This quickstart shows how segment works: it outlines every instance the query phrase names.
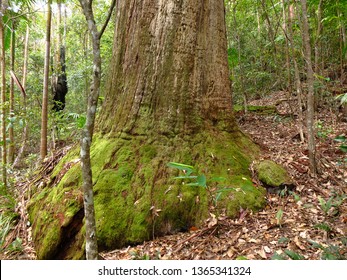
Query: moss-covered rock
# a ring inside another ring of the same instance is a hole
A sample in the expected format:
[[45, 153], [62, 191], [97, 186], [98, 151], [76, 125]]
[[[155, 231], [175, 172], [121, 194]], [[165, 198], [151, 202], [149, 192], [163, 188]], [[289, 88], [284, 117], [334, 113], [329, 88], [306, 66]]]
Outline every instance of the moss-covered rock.
[[[275, 114], [277, 113], [277, 109], [276, 106], [272, 105], [260, 106], [251, 105], [247, 105], [247, 111], [250, 112], [262, 114]], [[242, 105], [234, 105], [234, 112], [239, 113], [239, 112], [243, 112], [245, 111], [245, 107]]]
[[[220, 208], [224, 208], [231, 217], [237, 215], [240, 207], [255, 210], [261, 209], [265, 203], [263, 190], [252, 185], [248, 167], [254, 155], [258, 154], [258, 149], [248, 138], [238, 131], [232, 133], [222, 132], [214, 133], [212, 129], [209, 133], [202, 133], [195, 136], [170, 138], [161, 136], [151, 139], [150, 137], [126, 135], [121, 138], [109, 138], [98, 135], [93, 140], [91, 159], [93, 168], [94, 192], [98, 242], [100, 249], [110, 249], [142, 242], [157, 236], [184, 230], [193, 225], [200, 225], [209, 214], [207, 193], [204, 188], [187, 186], [172, 178], [178, 174], [176, 170], [167, 167], [167, 163], [171, 161], [194, 165], [199, 173], [205, 174], [207, 178], [224, 177], [223, 185], [227, 189], [218, 204]], [[74, 148], [53, 171], [49, 185], [34, 195], [28, 208], [33, 230], [33, 238], [39, 259], [53, 259], [58, 258], [73, 259], [84, 258], [83, 199], [81, 188], [81, 173], [78, 158], [78, 148]]]
[[293, 182], [291, 178], [288, 174], [286, 170], [280, 165], [270, 160], [263, 160], [256, 165], [256, 170], [258, 174], [258, 178], [270, 192], [278, 192], [286, 187], [291, 190], [295, 187]]

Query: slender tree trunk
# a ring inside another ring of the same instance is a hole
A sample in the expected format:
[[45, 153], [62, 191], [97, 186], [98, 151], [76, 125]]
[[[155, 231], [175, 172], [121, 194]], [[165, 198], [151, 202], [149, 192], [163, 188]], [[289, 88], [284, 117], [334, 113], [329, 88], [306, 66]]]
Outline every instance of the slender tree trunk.
[[307, 14], [307, 4], [306, 0], [301, 0], [302, 10], [302, 32], [304, 51], [304, 56], [306, 64], [307, 84], [308, 88], [307, 99], [307, 124], [308, 142], [308, 146], [310, 166], [310, 171], [314, 178], [317, 174], [316, 153], [315, 135], [314, 122], [314, 114], [315, 116], [314, 107], [315, 101], [314, 94], [314, 80], [312, 63], [311, 54], [311, 48], [310, 41], [309, 28]]
[[244, 79], [244, 74], [243, 63], [241, 57], [242, 57], [241, 38], [240, 33], [238, 29], [238, 25], [236, 17], [236, 13], [237, 3], [236, 1], [233, 1], [233, 12], [234, 30], [233, 34], [234, 33], [236, 38], [238, 49], [239, 70], [240, 89], [243, 100], [244, 108], [244, 112], [246, 113], [248, 112], [247, 103], [247, 95], [245, 90]]
[[344, 50], [346, 47], [347, 38], [346, 37], [346, 32], [345, 28], [346, 28], [344, 23], [343, 16], [340, 10], [338, 10], [338, 16], [340, 24], [339, 32], [340, 32], [340, 76], [340, 84], [342, 85], [345, 83], [346, 79], [345, 68], [344, 66], [345, 62], [345, 58], [346, 54], [345, 54]]
[[315, 56], [315, 73], [319, 75], [320, 75], [322, 69], [321, 68], [321, 62], [320, 64], [321, 58], [321, 44], [322, 24], [322, 10], [323, 0], [320, 0], [318, 5], [317, 14], [317, 27], [316, 36], [314, 44]]
[[298, 103], [298, 119], [299, 133], [300, 139], [302, 143], [306, 141], [305, 140], [303, 129], [304, 118], [303, 115], [303, 103], [302, 98], [303, 94], [302, 91], [302, 87], [300, 77], [299, 70], [296, 58], [295, 57], [294, 50], [293, 53], [293, 58], [295, 77], [295, 83], [297, 95]]
[[29, 38], [30, 30], [29, 25], [27, 25], [26, 32], [24, 50], [23, 67], [22, 85], [25, 90], [26, 88], [27, 74], [28, 62], [28, 58], [29, 42]]
[[[11, 119], [11, 124], [9, 128], [9, 141], [10, 139], [8, 150], [8, 163], [11, 164], [14, 162], [15, 150], [15, 144], [14, 131], [13, 122]], [[12, 24], [11, 43], [11, 69], [14, 73], [15, 71], [15, 22], [16, 21], [12, 20]], [[14, 81], [15, 80], [11, 79], [10, 88], [10, 98], [9, 102], [10, 112], [10, 118], [12, 119], [14, 116]]]
[[[28, 137], [29, 131], [29, 129], [27, 117], [27, 98], [25, 93], [23, 93], [23, 113], [25, 122], [25, 126], [23, 131], [22, 140], [22, 144], [15, 159], [13, 163], [13, 168], [14, 168], [18, 167], [20, 163], [24, 153]], [[28, 61], [29, 36], [30, 28], [29, 30], [29, 25], [27, 25], [26, 32], [24, 47], [23, 69], [22, 84], [23, 89], [26, 90], [27, 71]]]
[[290, 58], [292, 59], [294, 66], [294, 71], [295, 87], [297, 95], [298, 105], [298, 120], [299, 134], [301, 142], [305, 141], [303, 129], [304, 122], [303, 113], [303, 103], [302, 96], [303, 98], [302, 86], [300, 78], [300, 74], [296, 56], [294, 43], [293, 42], [293, 28], [292, 24], [294, 17], [294, 11], [293, 13], [294, 8], [293, 5], [289, 4], [288, 7], [287, 26], [287, 28], [288, 32], [286, 33], [288, 42], [288, 44], [290, 47], [289, 51], [290, 53]]
[[[282, 0], [283, 12], [283, 28], [285, 35], [286, 40], [285, 53], [286, 59], [287, 79], [287, 87], [288, 97], [290, 98], [292, 94], [292, 83], [291, 70], [290, 51], [290, 45], [291, 43], [288, 37], [288, 22], [286, 11], [286, 7], [287, 5], [289, 10], [288, 0]], [[291, 111], [293, 114], [293, 111], [291, 107]]]
[[2, 11], [3, 13], [2, 7], [0, 4], [0, 52], [1, 58], [0, 56], [1, 70], [1, 79], [2, 83], [1, 84], [1, 112], [2, 114], [1, 118], [2, 124], [1, 128], [2, 136], [1, 141], [2, 139], [2, 179], [5, 189], [7, 186], [7, 163], [6, 140], [6, 105], [5, 107], [6, 99], [6, 67], [5, 54], [4, 29]]
[[[323, 25], [322, 24], [322, 12], [323, 0], [320, 0], [318, 5], [317, 12], [317, 24], [316, 37], [314, 43], [314, 70], [315, 74], [321, 77], [322, 75], [322, 65], [321, 60], [322, 62], [321, 55], [321, 38]], [[317, 90], [316, 98], [315, 103], [315, 110], [317, 110], [318, 106], [319, 103], [322, 98], [322, 87], [318, 87]], [[324, 85], [324, 81], [320, 78], [322, 86]]]
[[94, 208], [93, 187], [92, 174], [90, 158], [90, 149], [92, 141], [95, 123], [95, 118], [100, 89], [101, 77], [101, 64], [100, 41], [102, 35], [108, 23], [114, 7], [115, 1], [112, 2], [108, 17], [104, 25], [99, 32], [97, 28], [93, 13], [92, 0], [80, 0], [80, 3], [87, 21], [89, 31], [91, 35], [93, 48], [93, 73], [92, 82], [88, 98], [87, 115], [85, 128], [83, 130], [81, 141], [81, 150], [80, 154], [81, 158], [84, 200], [85, 225], [86, 231], [86, 256], [88, 260], [94, 260], [98, 259], [98, 251], [96, 231], [95, 212]]
[[275, 56], [277, 52], [277, 48], [275, 43], [275, 39], [276, 35], [271, 23], [270, 17], [269, 17], [266, 5], [266, 1], [265, 0], [261, 0], [261, 3], [265, 17], [266, 23], [267, 21], [268, 31], [269, 39], [272, 45], [274, 53]]
[[[52, 70], [53, 73], [52, 78], [53, 106], [52, 111], [58, 113], [65, 108], [66, 99], [65, 97], [68, 91], [67, 79], [66, 74], [65, 49], [62, 38], [62, 34], [64, 30], [62, 20], [62, 7], [61, 0], [58, 0], [58, 11], [56, 27], [56, 40], [55, 53], [53, 65]], [[55, 123], [52, 130], [52, 146], [54, 150], [56, 146], [56, 142], [59, 138], [59, 123]], [[56, 114], [54, 120], [61, 117], [61, 114]]]
[[43, 90], [42, 105], [41, 128], [41, 140], [40, 155], [42, 162], [47, 154], [47, 139], [48, 133], [47, 135], [48, 129], [48, 102], [49, 80], [49, 75], [50, 53], [51, 30], [51, 0], [49, 0], [47, 5], [47, 9], [46, 32], [46, 48], [45, 52], [44, 73]]
[[100, 85], [101, 71], [100, 41], [92, 9], [92, 2], [80, 0], [81, 5], [87, 21], [88, 23], [88, 27], [92, 37], [93, 47], [93, 73], [92, 82], [88, 99], [87, 114], [86, 124], [82, 134], [81, 145], [81, 160], [83, 184], [84, 202], [86, 237], [86, 254], [87, 260], [94, 260], [98, 259], [98, 251], [96, 231], [96, 226], [94, 205], [92, 173], [90, 158], [90, 146], [91, 146], [95, 120], [95, 115], [99, 93]]

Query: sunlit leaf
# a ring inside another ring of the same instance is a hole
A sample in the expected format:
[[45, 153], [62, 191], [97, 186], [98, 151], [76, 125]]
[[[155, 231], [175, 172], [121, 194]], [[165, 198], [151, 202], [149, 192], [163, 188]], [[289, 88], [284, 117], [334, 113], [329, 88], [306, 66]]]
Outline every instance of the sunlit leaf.
[[317, 224], [313, 227], [315, 228], [323, 230], [327, 232], [330, 232], [331, 230], [330, 226], [328, 224], [324, 223], [320, 223], [318, 224]]
[[199, 184], [195, 182], [196, 183], [190, 183], [184, 185], [188, 186], [199, 186]]
[[190, 165], [183, 164], [174, 162], [171, 162], [167, 163], [168, 168], [169, 167], [176, 168], [182, 170], [194, 170], [194, 167]]
[[273, 256], [270, 258], [273, 260], [286, 260], [285, 256], [277, 253], [276, 251]]
[[280, 225], [281, 225], [283, 216], [283, 210], [281, 208], [277, 211], [276, 216], [277, 224]]
[[347, 153], [347, 145], [342, 145], [338, 148], [340, 148], [340, 150], [346, 153]]
[[342, 135], [340, 135], [336, 137], [335, 136], [334, 141], [339, 142], [345, 142], [347, 140], [346, 136]]
[[285, 237], [281, 237], [278, 241], [278, 244], [284, 244], [289, 242], [290, 241], [289, 238]]
[[199, 177], [197, 176], [176, 176], [178, 177], [174, 177], [174, 179], [195, 179]]
[[296, 260], [304, 260], [304, 257], [301, 255], [293, 251], [286, 249], [284, 251], [286, 255], [288, 255], [291, 259]]
[[197, 181], [198, 185], [206, 188], [207, 184], [206, 186], [206, 177], [203, 173], [201, 176], [200, 174], [197, 178]]

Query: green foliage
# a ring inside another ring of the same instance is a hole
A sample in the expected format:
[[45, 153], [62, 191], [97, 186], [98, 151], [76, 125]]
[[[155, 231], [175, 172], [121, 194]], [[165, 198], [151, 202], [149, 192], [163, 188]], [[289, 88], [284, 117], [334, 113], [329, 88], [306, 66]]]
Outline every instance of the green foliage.
[[328, 126], [324, 125], [324, 122], [320, 120], [319, 119], [316, 123], [317, 135], [318, 137], [323, 139], [327, 139], [329, 135], [333, 132], [333, 129], [330, 127], [326, 127]]
[[345, 94], [341, 94], [336, 97], [336, 99], [340, 100], [340, 104], [342, 105], [347, 104], [347, 93], [343, 93]]
[[330, 197], [330, 198], [326, 200], [321, 197], [318, 197], [319, 206], [326, 216], [331, 215], [329, 216], [333, 216], [335, 215], [339, 212], [339, 208], [340, 206], [347, 197], [346, 195], [339, 195], [337, 194]]
[[299, 202], [301, 199], [301, 197], [299, 195], [292, 191], [289, 191], [289, 194], [293, 196], [295, 201], [295, 202]]
[[319, 204], [323, 212], [327, 215], [329, 211], [332, 207], [332, 203], [333, 197], [329, 198], [327, 201], [322, 198], [323, 197], [318, 197]]
[[234, 188], [228, 188], [217, 186], [211, 187], [212, 182], [214, 181], [216, 182], [225, 180], [225, 178], [219, 177], [215, 177], [211, 178], [210, 182], [208, 184], [207, 181], [206, 175], [202, 174], [195, 176], [191, 176], [192, 173], [196, 172], [193, 166], [188, 165], [180, 163], [173, 162], [169, 162], [167, 165], [168, 167], [175, 168], [182, 171], [185, 175], [174, 177], [174, 179], [179, 179], [188, 180], [188, 183], [183, 182], [186, 186], [199, 187], [205, 188], [209, 196], [210, 206], [216, 207], [219, 200], [223, 192], [229, 191]]
[[6, 236], [10, 233], [17, 220], [19, 215], [15, 211], [15, 206], [16, 202], [14, 198], [5, 192], [5, 190], [1, 187], [0, 206], [0, 252], [3, 251], [12, 252], [21, 250], [21, 244], [20, 240], [16, 240], [9, 245], [10, 246], [5, 247]]
[[6, 216], [2, 214], [0, 216], [0, 247], [2, 250], [6, 239], [7, 234], [10, 232], [12, 220], [11, 217]]
[[286, 237], [282, 237], [278, 240], [278, 244], [287, 244], [290, 240], [290, 239]]
[[283, 254], [278, 254], [276, 251], [271, 258], [273, 260], [287, 260], [286, 256]]
[[228, 48], [228, 60], [230, 68], [235, 68], [236, 66], [239, 62], [239, 56], [238, 52], [236, 48]]
[[137, 250], [132, 250], [128, 253], [131, 255], [133, 261], [134, 260], [160, 260], [161, 258], [161, 256], [160, 251], [157, 250], [154, 257], [152, 257], [146, 253], [140, 252]]
[[17, 252], [22, 252], [23, 250], [22, 239], [18, 237], [16, 237], [16, 239], [10, 244], [6, 250], [7, 251], [12, 253]]
[[345, 152], [346, 154], [347, 152], [347, 140], [346, 136], [342, 135], [337, 136], [334, 140], [334, 141], [341, 143], [339, 147], [341, 151]]
[[281, 228], [282, 224], [283, 216], [283, 211], [281, 207], [277, 212], [276, 215], [276, 219], [277, 223]]
[[303, 260], [305, 259], [304, 256], [301, 255], [291, 250], [285, 249], [284, 252], [285, 253], [279, 254], [276, 252], [274, 254], [271, 259], [274, 260], [286, 260], [290, 259], [295, 260]]
[[322, 260], [346, 260], [347, 258], [347, 257], [346, 251], [347, 247], [345, 242], [342, 247], [341, 247], [334, 245], [323, 246], [323, 245], [314, 241], [310, 240], [309, 241], [312, 245], [313, 248], [322, 250], [321, 257]]
[[327, 223], [320, 223], [318, 224], [317, 224], [313, 227], [315, 228], [323, 230], [327, 232], [327, 233], [331, 232], [332, 229], [331, 228]]
[[284, 252], [287, 256], [293, 260], [303, 260], [305, 259], [304, 256], [301, 255], [293, 251], [286, 249], [285, 248]]
[[183, 172], [185, 175], [181, 177], [183, 178], [187, 178], [191, 175], [190, 174], [194, 172], [194, 167], [189, 165], [174, 162], [170, 162], [166, 165], [169, 167], [178, 169], [183, 171]]

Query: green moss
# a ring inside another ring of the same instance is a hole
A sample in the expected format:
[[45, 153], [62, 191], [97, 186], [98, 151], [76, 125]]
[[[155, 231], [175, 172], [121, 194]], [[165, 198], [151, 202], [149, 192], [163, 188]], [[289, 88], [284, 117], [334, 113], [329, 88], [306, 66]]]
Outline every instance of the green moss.
[[79, 146], [75, 146], [62, 158], [54, 169], [52, 173], [51, 178], [55, 178], [67, 163], [68, 163], [79, 158], [79, 153], [80, 149]]
[[[167, 162], [174, 161], [194, 165], [199, 174], [204, 173], [208, 178], [225, 177], [224, 185], [233, 189], [225, 193], [219, 202], [220, 207], [225, 207], [231, 216], [237, 215], [240, 208], [259, 209], [264, 205], [264, 194], [251, 183], [248, 167], [253, 158], [251, 154], [257, 155], [259, 149], [246, 137], [237, 131], [233, 134], [216, 132], [212, 128], [209, 133], [202, 133], [195, 136], [168, 138], [160, 135], [153, 139], [149, 137], [106, 138], [95, 137], [92, 147], [91, 159], [93, 168], [96, 219], [98, 243], [101, 249], [109, 249], [141, 242], [153, 237], [186, 229], [190, 226], [202, 224], [208, 216], [209, 198], [204, 188], [187, 186], [172, 178], [177, 175], [177, 171], [166, 167]], [[74, 223], [75, 217], [82, 208], [81, 176], [80, 164], [70, 165], [70, 168], [56, 185], [45, 189], [32, 200], [30, 210], [30, 219], [33, 224], [33, 231], [35, 246], [40, 254], [40, 258], [54, 258], [58, 253], [62, 240], [66, 243], [65, 229]], [[82, 228], [71, 242], [72, 248], [81, 248]], [[78, 249], [74, 254], [70, 250], [67, 258], [80, 258], [83, 254]], [[73, 157], [68, 154], [69, 160], [64, 160], [65, 164], [59, 164], [58, 168], [66, 168]], [[60, 171], [54, 170], [53, 174], [57, 176]]]
[[259, 163], [256, 167], [256, 168], [258, 175], [259, 180], [265, 184], [267, 186], [275, 187], [279, 187], [283, 184], [290, 184], [291, 180], [286, 170], [281, 166], [270, 160], [264, 160]]
[[126, 236], [122, 235], [128, 226], [127, 222], [131, 214], [134, 202], [130, 195], [130, 183], [133, 171], [129, 166], [122, 166], [115, 170], [106, 170], [102, 171], [96, 184], [94, 187], [95, 193], [95, 208], [98, 232], [98, 237], [100, 241], [100, 246], [105, 247], [111, 247], [116, 245], [115, 242], [124, 244]]
[[60, 234], [59, 230], [58, 221], [56, 220], [51, 220], [50, 222], [52, 230], [50, 230], [46, 232], [40, 232], [41, 239], [39, 240], [40, 244], [40, 245], [36, 251], [38, 260], [39, 259], [50, 259], [52, 256], [52, 252], [54, 252], [55, 253], [60, 243]]
[[116, 151], [122, 146], [122, 141], [112, 141], [112, 139], [103, 138], [99, 138], [97, 134], [93, 139], [93, 143], [91, 149], [91, 160], [92, 170], [93, 174], [99, 174], [106, 165], [112, 164], [113, 156]]
[[140, 153], [141, 163], [144, 164], [148, 163], [152, 159], [157, 155], [157, 148], [152, 145], [148, 145], [148, 144], [141, 147], [140, 148]]
[[265, 191], [263, 188], [255, 186], [252, 182], [250, 178], [246, 176], [233, 176], [229, 182], [222, 182], [222, 184], [218, 184], [218, 189], [221, 193], [220, 200], [217, 201], [218, 209], [227, 209], [226, 214], [232, 217], [235, 217], [239, 214], [240, 208], [254, 210], [252, 211], [257, 211], [261, 209], [265, 206]]
[[[250, 112], [264, 114], [275, 114], [277, 113], [277, 109], [276, 106], [273, 105], [261, 106], [248, 105], [247, 107], [247, 111]], [[236, 113], [240, 112], [245, 111], [244, 106], [240, 105], [234, 105], [234, 110]]]

